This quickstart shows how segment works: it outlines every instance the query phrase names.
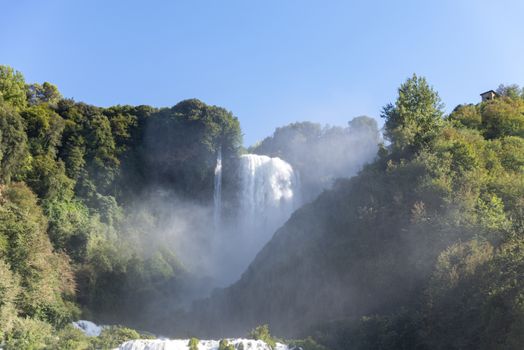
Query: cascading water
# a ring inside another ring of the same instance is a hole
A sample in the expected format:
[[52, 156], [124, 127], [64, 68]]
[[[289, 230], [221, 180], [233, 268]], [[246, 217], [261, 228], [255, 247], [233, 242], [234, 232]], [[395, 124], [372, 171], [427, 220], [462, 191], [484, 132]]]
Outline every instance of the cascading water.
[[[238, 233], [233, 239], [218, 235], [214, 237], [222, 244], [220, 251], [227, 252], [227, 257], [233, 257], [229, 264], [225, 261], [217, 265], [225, 267], [230, 276], [232, 281], [237, 278], [260, 249], [269, 239], [276, 229], [283, 224], [298, 205], [299, 180], [291, 165], [279, 158], [273, 158], [263, 155], [248, 154], [240, 156], [239, 173], [240, 184], [238, 221], [232, 224], [236, 228], [230, 234]], [[189, 339], [161, 339], [142, 339], [127, 341], [114, 350], [189, 350]], [[221, 212], [222, 154], [219, 148], [214, 174], [214, 223], [216, 232], [227, 231], [225, 227], [221, 229]], [[300, 348], [278, 343], [274, 348], [260, 340], [239, 338], [226, 340], [236, 349], [253, 350], [300, 350]], [[73, 325], [90, 336], [98, 336], [103, 329], [88, 321], [78, 321]], [[220, 350], [220, 340], [200, 340], [197, 346], [198, 350]]]
[[214, 226], [216, 231], [220, 230], [221, 212], [221, 197], [222, 175], [222, 151], [220, 146], [217, 155], [216, 166], [214, 172], [214, 213], [213, 211], [214, 219]]
[[222, 208], [221, 195], [222, 161], [220, 150], [217, 155], [214, 183], [214, 227], [217, 234], [213, 235], [212, 254], [218, 262], [213, 264], [210, 268], [210, 275], [219, 276], [221, 286], [225, 286], [233, 282], [237, 279], [260, 250], [268, 241], [277, 228], [283, 224], [298, 205], [297, 197], [299, 186], [298, 177], [291, 165], [279, 158], [272, 158], [264, 155], [248, 154], [240, 156], [237, 172], [239, 182], [238, 195], [238, 212], [227, 220], [222, 220], [221, 212]]
[[[160, 338], [158, 339], [141, 339], [126, 341], [113, 350], [189, 350], [190, 339], [170, 339]], [[242, 338], [225, 339], [229, 345], [232, 345], [235, 349], [254, 350], [302, 350], [299, 348], [285, 345], [277, 342], [275, 347], [270, 346], [262, 340], [258, 340]], [[80, 320], [71, 324], [89, 337], [95, 337], [99, 336], [103, 329], [109, 326], [99, 326], [90, 321]], [[199, 340], [197, 346], [198, 350], [218, 350], [220, 347], [220, 340]]]
[[[153, 340], [134, 340], [125, 342], [114, 350], [189, 350], [189, 339], [178, 339], [174, 340], [158, 339]], [[273, 348], [261, 340], [245, 339], [227, 339], [228, 343], [236, 349], [253, 350], [292, 350], [297, 348], [291, 348], [286, 345], [279, 343]], [[202, 340], [198, 342], [198, 350], [218, 350], [220, 342], [216, 340]]]
[[298, 178], [290, 164], [277, 157], [273, 158], [263, 155], [247, 154], [241, 156], [239, 169], [241, 186], [240, 197], [240, 217], [243, 222], [241, 227], [245, 230], [253, 231], [266, 241], [273, 232], [288, 219], [291, 213], [297, 205]]

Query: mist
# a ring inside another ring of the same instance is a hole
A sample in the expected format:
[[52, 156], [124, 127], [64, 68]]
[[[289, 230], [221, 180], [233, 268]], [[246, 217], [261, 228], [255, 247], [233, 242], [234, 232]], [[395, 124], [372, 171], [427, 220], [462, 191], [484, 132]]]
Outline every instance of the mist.
[[[192, 306], [236, 283], [275, 234], [298, 209], [332, 187], [336, 179], [353, 177], [365, 164], [374, 160], [381, 138], [375, 121], [367, 117], [359, 117], [350, 121], [346, 127], [333, 127], [310, 123], [296, 123], [276, 129], [274, 134], [247, 151], [251, 153], [235, 152], [216, 142], [207, 152], [195, 155], [195, 159], [179, 157], [181, 150], [191, 147], [171, 137], [172, 130], [165, 128], [161, 113], [156, 119], [150, 119], [142, 143], [145, 151], [139, 154], [139, 163], [148, 164], [143, 173], [147, 185], [138, 189], [125, 209], [125, 217], [122, 227], [124, 244], [133, 245], [133, 250], [147, 271], [138, 275], [147, 276], [130, 285], [143, 285], [144, 293], [139, 290], [126, 290], [129, 306], [136, 305], [128, 318], [130, 325], [162, 334], [173, 334], [171, 323], [175, 319], [177, 335], [181, 335], [180, 330], [187, 328], [188, 332], [204, 330], [198, 325], [189, 326], [185, 320], [204, 317], [210, 310]], [[180, 169], [189, 169], [192, 160], [207, 168], [200, 178], [188, 179]], [[177, 178], [182, 178], [193, 187], [182, 187]], [[208, 325], [206, 331], [210, 334], [219, 329]], [[113, 318], [106, 318], [107, 322], [114, 322]]]
[[[255, 154], [246, 154], [223, 164], [221, 152], [217, 152], [215, 164], [209, 163], [214, 175], [213, 186], [213, 198], [207, 201], [190, 200], [164, 183], [150, 187], [129, 206], [126, 225], [128, 231], [136, 233], [129, 235], [145, 256], [149, 256], [159, 249], [168, 248], [175, 253], [182, 269], [191, 276], [208, 281], [208, 288], [196, 297], [201, 296], [216, 287], [224, 287], [236, 281], [261, 249], [271, 238], [276, 230], [287, 221], [294, 210], [311, 200], [323, 190], [329, 188], [335, 179], [355, 175], [365, 163], [372, 161], [376, 154], [380, 137], [374, 120], [366, 117], [359, 117], [352, 120], [345, 128], [306, 123], [300, 124], [307, 126], [309, 134], [295, 124], [277, 129], [272, 137], [266, 139], [259, 145], [251, 149]], [[236, 186], [222, 186], [222, 176], [225, 182]]]
[[376, 157], [381, 137], [375, 120], [364, 115], [351, 120], [346, 127], [322, 125], [308, 122], [294, 123], [283, 127], [277, 128], [272, 136], [266, 138], [249, 150], [255, 153], [279, 157], [291, 164], [300, 177], [301, 187], [302, 204], [314, 200], [319, 193], [332, 187], [335, 180], [339, 178], [347, 178], [355, 175], [366, 163], [370, 162]]

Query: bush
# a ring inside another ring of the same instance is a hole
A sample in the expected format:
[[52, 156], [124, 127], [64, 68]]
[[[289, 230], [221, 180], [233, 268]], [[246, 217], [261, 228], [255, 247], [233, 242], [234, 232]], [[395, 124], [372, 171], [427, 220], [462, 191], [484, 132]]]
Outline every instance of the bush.
[[272, 349], [276, 346], [276, 342], [274, 338], [270, 335], [269, 327], [266, 323], [265, 325], [262, 325], [258, 326], [249, 333], [248, 337], [257, 340], [261, 340], [268, 344]]
[[112, 349], [118, 346], [127, 341], [141, 338], [140, 334], [135, 330], [119, 326], [109, 326], [103, 330], [99, 337], [94, 338], [95, 349]]
[[82, 331], [76, 328], [71, 325], [68, 325], [57, 333], [58, 339], [57, 348], [63, 350], [85, 350], [92, 349], [91, 344], [91, 340], [96, 338], [90, 338], [85, 335]]
[[328, 350], [327, 348], [322, 345], [318, 344], [313, 338], [309, 337], [308, 338], [301, 340], [294, 340], [289, 342], [289, 348], [293, 349], [312, 350]]
[[235, 350], [234, 346], [230, 344], [229, 343], [226, 339], [221, 339], [219, 343], [219, 347], [218, 350]]
[[199, 339], [195, 338], [190, 338], [190, 339], [188, 343], [189, 350], [198, 350], [198, 347]]
[[53, 334], [51, 325], [45, 322], [39, 320], [27, 318], [18, 318], [14, 324], [13, 330], [7, 334], [4, 350], [35, 350], [51, 348], [56, 348], [57, 338]]
[[5, 333], [9, 332], [12, 328], [18, 311], [16, 308], [15, 302], [20, 292], [19, 277], [11, 272], [8, 265], [0, 258], [0, 342], [3, 338]]

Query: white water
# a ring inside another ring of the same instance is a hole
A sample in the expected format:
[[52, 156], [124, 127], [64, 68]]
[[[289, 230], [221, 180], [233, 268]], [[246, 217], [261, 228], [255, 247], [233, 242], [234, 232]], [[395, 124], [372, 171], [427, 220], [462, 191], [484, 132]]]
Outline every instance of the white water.
[[78, 320], [80, 321], [73, 322], [72, 325], [76, 328], [82, 331], [85, 335], [90, 336], [99, 336], [102, 331], [104, 327], [105, 326], [99, 326], [94, 323], [90, 321], [84, 320]]
[[241, 183], [240, 204], [240, 217], [243, 222], [243, 229], [250, 231], [264, 231], [271, 234], [288, 219], [290, 215], [297, 205], [298, 201], [297, 194], [299, 189], [298, 182], [298, 178], [290, 164], [277, 157], [273, 158], [263, 155], [247, 154], [240, 157], [240, 179]]
[[[127, 341], [113, 350], [189, 350], [189, 339], [171, 339], [159, 338], [145, 340], [143, 339]], [[273, 349], [263, 341], [243, 338], [225, 339], [237, 349], [241, 348], [245, 350], [294, 350], [296, 348], [291, 348], [286, 345], [278, 342]], [[88, 336], [99, 336], [105, 326], [100, 326], [90, 321], [84, 320], [80, 320], [72, 323], [73, 326], [81, 330]], [[219, 350], [220, 340], [200, 340], [198, 343], [198, 350]]]
[[[189, 339], [178, 339], [174, 340], [162, 339], [156, 339], [154, 340], [138, 340], [128, 341], [124, 343], [114, 350], [188, 350]], [[245, 350], [272, 350], [272, 348], [264, 342], [260, 340], [244, 339], [227, 339], [229, 344], [233, 345], [236, 349], [243, 348]], [[213, 340], [201, 340], [198, 344], [198, 350], [219, 350], [219, 341]], [[286, 345], [279, 343], [276, 346], [273, 350], [292, 350]]]
[[[270, 239], [273, 234], [288, 219], [295, 208], [300, 204], [298, 200], [299, 184], [298, 177], [291, 165], [279, 158], [272, 158], [263, 155], [247, 154], [240, 157], [237, 172], [239, 184], [238, 189], [238, 211], [235, 216], [221, 222], [217, 216], [221, 212], [220, 195], [221, 161], [219, 153], [215, 175], [214, 214], [215, 218], [215, 229], [218, 234], [213, 236], [214, 240], [213, 248], [217, 258], [210, 268], [213, 275], [220, 276], [221, 287], [235, 282], [260, 250]], [[222, 226], [217, 230], [217, 222]]]
[[214, 219], [214, 227], [217, 232], [220, 229], [221, 213], [221, 205], [222, 207], [221, 198], [222, 176], [222, 152], [220, 147], [218, 151], [216, 165], [214, 173], [214, 213], [213, 211]]

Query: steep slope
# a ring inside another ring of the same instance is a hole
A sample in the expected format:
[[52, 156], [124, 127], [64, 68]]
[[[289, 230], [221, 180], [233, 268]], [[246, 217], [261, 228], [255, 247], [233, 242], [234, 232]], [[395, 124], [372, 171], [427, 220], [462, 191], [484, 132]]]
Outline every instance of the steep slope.
[[[192, 326], [194, 331], [212, 335], [241, 334], [258, 324], [268, 323], [278, 336], [292, 337], [312, 334], [334, 349], [385, 349], [395, 348], [448, 349], [518, 349], [524, 342], [520, 337], [524, 319], [524, 290], [522, 248], [524, 244], [524, 141], [520, 122], [493, 133], [493, 120], [504, 121], [508, 113], [523, 121], [522, 99], [505, 97], [480, 104], [466, 115], [463, 108], [456, 109], [449, 117], [442, 119], [437, 95], [429, 89], [424, 80], [415, 76], [400, 87], [397, 104], [385, 107], [386, 133], [392, 141], [390, 149], [380, 149], [378, 159], [353, 178], [338, 181], [333, 188], [296, 212], [263, 249], [237, 283], [223, 290], [216, 291], [209, 299], [195, 303], [192, 313], [197, 320]], [[472, 113], [477, 113], [479, 122], [471, 127], [467, 118]]]
[[[387, 207], [379, 211], [380, 205], [402, 191], [401, 186], [387, 186], [388, 177], [378, 182], [370, 170], [357, 177], [339, 182], [334, 189], [323, 193], [318, 199], [297, 211], [257, 256], [238, 282], [225, 290], [219, 291], [204, 303], [196, 305], [194, 312], [213, 316], [201, 321], [198, 329], [215, 331], [215, 335], [235, 333], [241, 334], [258, 324], [267, 323], [281, 335], [295, 336], [318, 322], [343, 318], [349, 315], [355, 317], [382, 309], [386, 300], [389, 305], [407, 299], [421, 272], [427, 268], [426, 264], [411, 264], [416, 255], [401, 254], [403, 246], [411, 243], [410, 231], [402, 231], [401, 227], [410, 227], [409, 210], [404, 210], [402, 205], [397, 212], [389, 211]], [[415, 202], [409, 196], [402, 201]], [[223, 316], [228, 322], [216, 322]], [[383, 185], [391, 191], [381, 191]], [[406, 185], [411, 182], [407, 178]]]

